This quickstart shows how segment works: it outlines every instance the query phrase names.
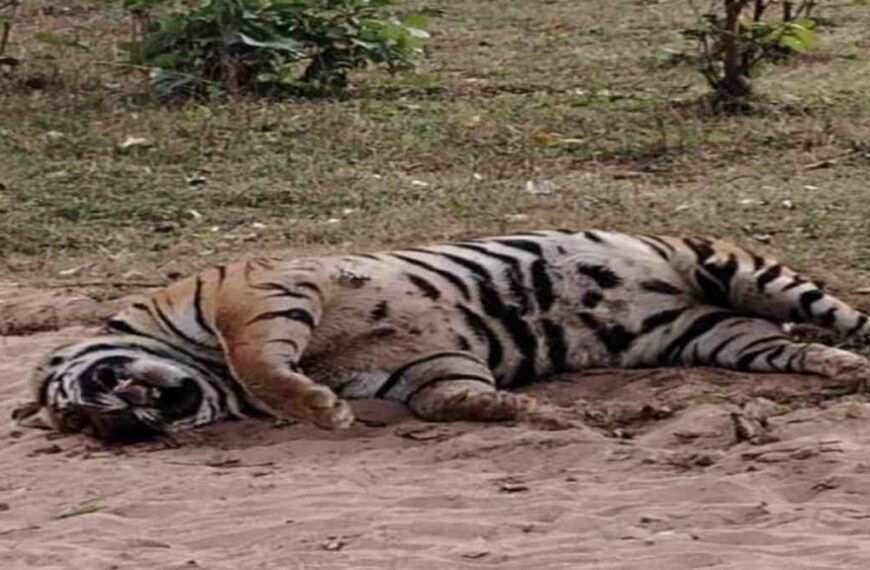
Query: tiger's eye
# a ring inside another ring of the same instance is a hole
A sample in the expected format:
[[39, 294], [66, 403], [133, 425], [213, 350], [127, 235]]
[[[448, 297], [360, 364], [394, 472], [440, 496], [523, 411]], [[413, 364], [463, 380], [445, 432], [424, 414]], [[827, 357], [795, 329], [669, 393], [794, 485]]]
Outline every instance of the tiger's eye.
[[113, 388], [117, 383], [117, 375], [115, 371], [109, 367], [105, 366], [99, 368], [96, 372], [96, 379], [103, 384], [106, 388]]

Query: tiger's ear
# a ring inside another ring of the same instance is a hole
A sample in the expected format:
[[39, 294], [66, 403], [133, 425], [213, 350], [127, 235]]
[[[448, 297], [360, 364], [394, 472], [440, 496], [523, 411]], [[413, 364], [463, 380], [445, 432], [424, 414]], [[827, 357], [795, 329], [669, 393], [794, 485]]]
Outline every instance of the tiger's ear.
[[12, 413], [12, 418], [18, 426], [27, 428], [46, 429], [48, 430], [53, 429], [51, 423], [48, 418], [47, 409], [41, 406], [36, 402], [29, 402], [15, 408]]

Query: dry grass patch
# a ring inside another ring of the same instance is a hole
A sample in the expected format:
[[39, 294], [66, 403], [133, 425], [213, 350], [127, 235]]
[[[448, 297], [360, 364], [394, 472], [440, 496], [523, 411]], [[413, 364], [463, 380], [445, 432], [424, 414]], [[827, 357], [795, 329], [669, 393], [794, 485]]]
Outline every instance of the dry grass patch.
[[[352, 96], [339, 100], [246, 100], [168, 107], [142, 97], [143, 72], [126, 68], [113, 44], [128, 32], [122, 14], [71, 2], [32, 4], [10, 47], [25, 63], [0, 85], [0, 276], [11, 280], [152, 279], [159, 282], [207, 263], [256, 252], [327, 251], [383, 247], [466, 235], [547, 227], [601, 227], [625, 230], [713, 233], [752, 243], [848, 290], [865, 281], [870, 265], [870, 96], [870, 9], [845, 4], [825, 10], [836, 26], [822, 31], [822, 47], [811, 57], [767, 69], [757, 84], [768, 104], [753, 116], [711, 117], [693, 102], [706, 90], [700, 75], [683, 64], [663, 64], [659, 51], [689, 49], [677, 32], [692, 18], [684, 2], [588, 1], [555, 0], [546, 2], [432, 0], [412, 2], [429, 14], [433, 36], [428, 57], [417, 74], [397, 77], [359, 73]], [[78, 36], [89, 51], [43, 45], [31, 39], [33, 31], [46, 27]], [[528, 193], [528, 182], [550, 193]]]

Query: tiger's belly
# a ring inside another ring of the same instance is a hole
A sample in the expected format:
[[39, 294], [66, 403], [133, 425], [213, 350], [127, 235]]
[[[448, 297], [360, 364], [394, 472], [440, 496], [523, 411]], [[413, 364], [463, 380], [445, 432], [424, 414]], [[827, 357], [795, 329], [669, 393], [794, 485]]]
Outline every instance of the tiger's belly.
[[446, 302], [407, 302], [387, 304], [389, 315], [374, 319], [381, 313], [379, 301], [371, 305], [355, 302], [326, 313], [316, 330], [302, 361], [302, 369], [315, 380], [343, 393], [364, 394], [383, 382], [391, 372], [413, 360], [435, 352], [456, 351], [471, 352], [488, 364], [499, 386], [517, 386], [554, 373], [601, 367], [621, 367], [629, 364], [624, 357], [630, 343], [630, 325], [623, 323], [625, 303], [621, 301], [613, 306], [603, 303], [593, 308], [577, 309], [572, 302], [557, 301], [548, 314], [532, 313], [521, 314], [510, 306], [501, 320], [482, 314], [479, 321], [467, 319], [469, 308]]
[[[520, 287], [499, 278], [484, 282], [472, 275], [464, 275], [465, 287], [472, 295], [451, 294], [450, 288], [421, 287], [406, 271], [378, 261], [356, 261], [348, 266], [336, 261], [333, 296], [315, 330], [301, 361], [302, 369], [316, 381], [341, 390], [349, 390], [358, 383], [360, 393], [396, 369], [427, 354], [448, 351], [470, 352], [486, 362], [499, 386], [515, 386], [555, 373], [599, 367], [629, 367], [647, 362], [658, 341], [643, 332], [653, 318], [697, 304], [678, 274], [659, 258], [611, 255], [606, 259], [585, 254], [551, 261], [547, 268], [549, 295], [545, 300], [529, 281]], [[650, 290], [649, 282], [668, 283], [679, 293]], [[340, 279], [348, 273], [360, 278], [353, 280]]]

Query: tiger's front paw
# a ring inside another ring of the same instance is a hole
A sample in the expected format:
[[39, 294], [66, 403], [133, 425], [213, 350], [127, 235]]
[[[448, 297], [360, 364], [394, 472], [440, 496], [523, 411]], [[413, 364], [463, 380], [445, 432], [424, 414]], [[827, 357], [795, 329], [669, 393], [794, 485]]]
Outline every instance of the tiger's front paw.
[[306, 418], [321, 428], [334, 430], [348, 428], [354, 421], [353, 413], [347, 402], [340, 399], [330, 388], [323, 386], [312, 386], [303, 394], [302, 401]]

